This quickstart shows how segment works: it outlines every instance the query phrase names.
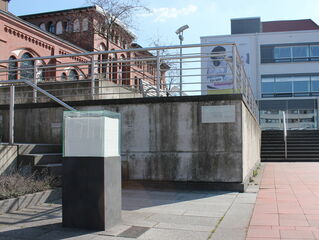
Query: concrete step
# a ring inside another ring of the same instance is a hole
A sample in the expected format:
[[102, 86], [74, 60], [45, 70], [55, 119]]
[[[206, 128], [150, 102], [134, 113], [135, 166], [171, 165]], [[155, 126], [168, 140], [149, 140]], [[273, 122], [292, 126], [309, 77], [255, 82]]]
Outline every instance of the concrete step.
[[42, 154], [29, 154], [19, 155], [18, 158], [18, 164], [21, 165], [39, 165], [57, 163], [62, 163], [62, 154], [60, 153], [44, 153]]
[[284, 157], [280, 157], [276, 158], [262, 158], [261, 161], [264, 162], [319, 162], [319, 158], [306, 158], [308, 159], [302, 158], [298, 158], [288, 157], [288, 159], [284, 159]]
[[35, 170], [41, 171], [46, 170], [49, 175], [58, 176], [62, 176], [62, 163], [51, 163], [47, 164], [40, 164], [35, 166]]
[[18, 144], [18, 154], [22, 155], [26, 154], [30, 154], [47, 153], [62, 153], [62, 145], [58, 144], [36, 144], [20, 143], [22, 144]]

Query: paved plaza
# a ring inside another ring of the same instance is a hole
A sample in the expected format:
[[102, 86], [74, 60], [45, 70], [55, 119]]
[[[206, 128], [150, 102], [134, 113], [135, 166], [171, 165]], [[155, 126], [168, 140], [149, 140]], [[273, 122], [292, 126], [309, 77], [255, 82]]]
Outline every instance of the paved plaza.
[[51, 240], [56, 239], [92, 239], [97, 240], [120, 239], [157, 239], [161, 240], [166, 239], [200, 240], [213, 239], [245, 239], [246, 233], [253, 210], [256, 197], [256, 193], [216, 192], [187, 192], [132, 190], [123, 190], [123, 201], [122, 224], [115, 227], [105, 232], [93, 232], [62, 228], [61, 223], [61, 204], [58, 202], [54, 204], [47, 204], [14, 212], [0, 216], [0, 240], [19, 240], [26, 239], [30, 240], [39, 239]]
[[258, 196], [255, 183], [252, 184], [246, 193], [228, 192], [205, 192], [201, 191], [195, 192], [175, 191], [123, 190], [123, 199], [122, 224], [103, 232], [96, 232], [73, 229], [62, 228], [61, 220], [61, 202], [56, 202], [5, 214], [0, 216], [0, 240], [71, 239], [117, 240], [132, 239], [173, 240], [177, 239], [186, 240], [208, 239], [217, 240], [237, 240], [306, 239], [319, 239], [319, 163], [265, 163]]
[[247, 236], [247, 240], [278, 239], [319, 239], [319, 163], [267, 163], [265, 167], [254, 211]]

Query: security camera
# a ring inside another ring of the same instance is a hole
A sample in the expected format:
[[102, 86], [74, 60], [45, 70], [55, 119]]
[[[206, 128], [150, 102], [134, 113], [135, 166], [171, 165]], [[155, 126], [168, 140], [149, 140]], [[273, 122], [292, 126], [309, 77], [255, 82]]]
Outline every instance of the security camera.
[[189, 26], [187, 25], [185, 25], [176, 30], [176, 34], [179, 34], [185, 30], [189, 28]]

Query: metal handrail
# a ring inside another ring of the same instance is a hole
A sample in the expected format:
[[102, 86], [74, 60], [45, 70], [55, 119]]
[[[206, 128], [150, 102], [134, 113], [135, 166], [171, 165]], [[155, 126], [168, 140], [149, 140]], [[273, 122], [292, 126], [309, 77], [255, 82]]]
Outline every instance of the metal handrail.
[[77, 110], [62, 101], [46, 91], [36, 85], [30, 81], [28, 80], [8, 80], [6, 81], [2, 81], [2, 83], [10, 84], [10, 95], [9, 114], [9, 144], [14, 144], [14, 114], [15, 94], [15, 84], [25, 83], [34, 89], [40, 92], [48, 97], [61, 105], [71, 111], [75, 111]]
[[287, 126], [286, 119], [286, 115], [284, 111], [282, 111], [283, 117], [283, 127], [284, 137], [285, 153], [285, 159], [286, 161], [288, 157], [287, 154]]

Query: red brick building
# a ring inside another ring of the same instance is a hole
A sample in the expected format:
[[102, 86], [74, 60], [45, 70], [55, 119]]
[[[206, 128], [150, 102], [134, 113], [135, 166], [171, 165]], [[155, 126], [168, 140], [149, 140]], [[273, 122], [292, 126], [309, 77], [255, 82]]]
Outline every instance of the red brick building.
[[[125, 27], [120, 23], [116, 24], [109, 39], [107, 39], [94, 31], [95, 17], [101, 14], [99, 7], [95, 6], [28, 15], [17, 17], [7, 11], [8, 0], [0, 0], [1, 5], [0, 16], [0, 60], [8, 59], [12, 60], [25, 58], [71, 54], [75, 53], [99, 51], [128, 49], [133, 48], [142, 48], [137, 44], [133, 43], [135, 36]], [[95, 60], [102, 61], [112, 61], [112, 63], [104, 63], [98, 64], [97, 71], [99, 78], [110, 80], [117, 84], [131, 86], [139, 87], [140, 83], [154, 84], [156, 80], [156, 61], [148, 61], [144, 59], [155, 57], [149, 52], [144, 51], [136, 52], [131, 52], [126, 51], [95, 56]], [[90, 66], [82, 68], [73, 67], [63, 70], [46, 72], [42, 71], [37, 71], [38, 78], [44, 81], [78, 80], [85, 79], [90, 73]], [[53, 65], [58, 61], [71, 61], [62, 58], [57, 60], [41, 61], [26, 61], [18, 64], [29, 66], [44, 65]], [[22, 76], [31, 78], [36, 72], [29, 71], [23, 71], [23, 69], [18, 72], [12, 72], [8, 74], [7, 79], [15, 79]], [[90, 58], [84, 57], [74, 57], [71, 62], [86, 62], [91, 63]], [[163, 90], [165, 82], [165, 69], [167, 66], [162, 64], [161, 82]], [[16, 63], [12, 63], [11, 66], [2, 65], [0, 67], [12, 69], [19, 67]], [[128, 59], [133, 60], [127, 63], [115, 62], [118, 60], [126, 60]], [[137, 59], [143, 59], [141, 62]]]

